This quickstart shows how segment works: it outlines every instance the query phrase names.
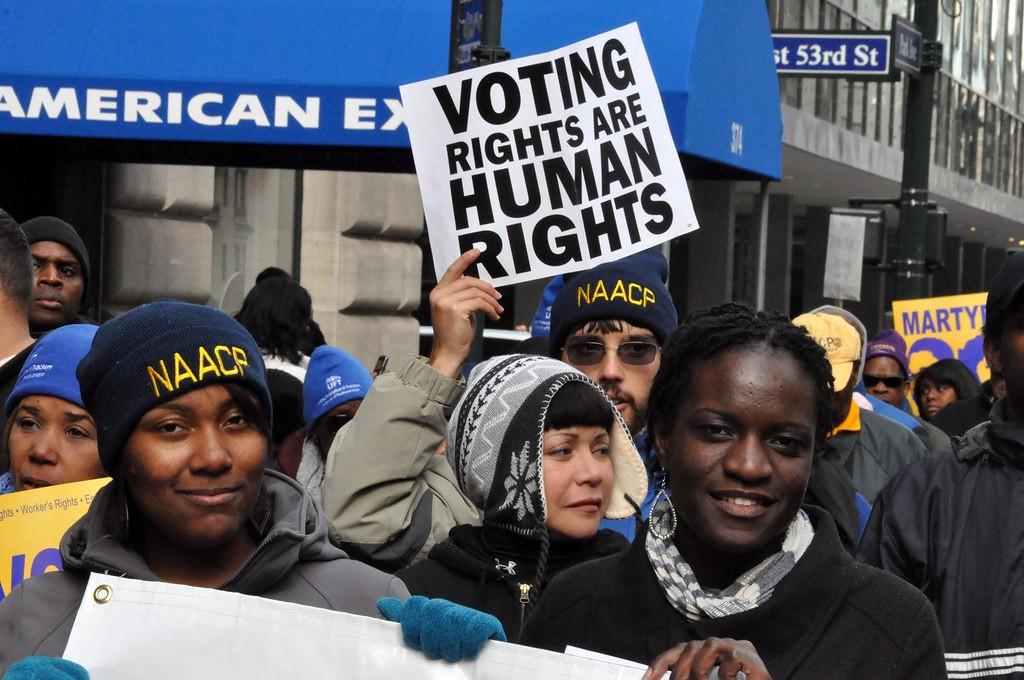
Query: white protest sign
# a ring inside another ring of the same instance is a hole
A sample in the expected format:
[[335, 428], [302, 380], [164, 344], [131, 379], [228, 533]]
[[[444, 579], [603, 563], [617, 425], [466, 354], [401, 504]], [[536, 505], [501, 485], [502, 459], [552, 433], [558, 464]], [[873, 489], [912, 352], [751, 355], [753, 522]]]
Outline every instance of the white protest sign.
[[590, 680], [638, 680], [643, 671], [495, 641], [487, 642], [477, 660], [451, 664], [427, 659], [423, 654], [404, 645], [399, 625], [381, 620], [222, 591], [92, 574], [63, 657], [85, 666], [92, 680], [180, 680], [184, 678], [216, 678], [220, 680], [251, 680], [255, 678], [336, 678], [344, 680], [378, 680], [382, 678], [405, 677], [429, 680], [535, 680], [542, 678]]
[[833, 213], [830, 217], [824, 280], [823, 296], [836, 299], [856, 301], [860, 300], [866, 218], [861, 216], [837, 214]]
[[636, 23], [551, 52], [504, 62], [400, 87], [438, 279], [460, 254], [475, 246], [484, 250], [474, 273], [500, 286], [578, 270], [627, 256], [698, 228], [679, 157], [673, 142], [658, 89]]

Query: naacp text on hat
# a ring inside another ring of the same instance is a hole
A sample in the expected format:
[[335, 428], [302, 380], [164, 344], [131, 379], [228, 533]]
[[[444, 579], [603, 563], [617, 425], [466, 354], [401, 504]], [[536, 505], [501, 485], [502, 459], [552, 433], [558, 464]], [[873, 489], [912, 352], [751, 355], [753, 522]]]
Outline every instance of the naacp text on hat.
[[826, 353], [831, 353], [836, 352], [842, 349], [843, 343], [842, 338], [835, 336], [822, 336], [813, 338], [821, 347], [825, 349]]
[[[245, 369], [249, 366], [248, 355], [243, 348], [235, 346], [217, 345], [211, 350], [204, 346], [199, 346], [196, 361], [191, 365], [181, 353], [175, 352], [172, 359], [160, 359], [158, 364], [146, 365], [147, 374], [152, 384], [154, 394], [157, 398], [161, 398], [161, 387], [168, 394], [178, 390], [185, 382], [201, 383], [209, 374], [216, 378], [244, 375]], [[168, 363], [173, 364], [173, 371], [168, 367]]]
[[635, 282], [625, 282], [619, 278], [611, 287], [612, 291], [610, 296], [604, 281], [599, 279], [594, 283], [586, 283], [577, 287], [577, 308], [602, 300], [610, 302], [615, 300], [619, 300], [640, 307], [645, 307], [656, 302], [656, 297], [654, 291], [647, 287]]

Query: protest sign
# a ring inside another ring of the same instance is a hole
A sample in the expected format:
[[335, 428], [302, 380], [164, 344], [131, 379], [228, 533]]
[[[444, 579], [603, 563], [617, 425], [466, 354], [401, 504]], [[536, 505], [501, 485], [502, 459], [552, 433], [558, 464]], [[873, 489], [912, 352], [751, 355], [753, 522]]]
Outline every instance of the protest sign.
[[99, 489], [109, 482], [109, 478], [97, 479], [30, 490], [0, 496], [0, 601], [16, 586], [27, 578], [63, 568], [59, 552], [59, 542], [66, 530], [85, 513]]
[[304, 678], [337, 677], [353, 680], [404, 677], [431, 680], [533, 680], [540, 678], [592, 680], [636, 680], [641, 673], [631, 668], [488, 640], [477, 660], [453, 664], [428, 660], [423, 654], [404, 645], [399, 624], [364, 617], [229, 592], [92, 574], [63, 656], [86, 667], [92, 680], [179, 680], [183, 678], [217, 678], [221, 680], [284, 677]]
[[475, 246], [485, 250], [471, 272], [500, 286], [574, 271], [627, 256], [698, 228], [685, 178], [637, 25], [631, 24], [555, 51], [504, 62], [400, 87], [438, 279], [460, 254]]
[[986, 316], [986, 292], [953, 296], [893, 301], [893, 317], [895, 328], [906, 339], [911, 371], [915, 373], [941, 359], [953, 358], [961, 360], [982, 381], [989, 379], [990, 372], [983, 353], [982, 329]]
[[823, 296], [839, 300], [860, 301], [865, 230], [866, 219], [860, 216], [831, 213], [829, 221], [829, 227], [824, 278]]

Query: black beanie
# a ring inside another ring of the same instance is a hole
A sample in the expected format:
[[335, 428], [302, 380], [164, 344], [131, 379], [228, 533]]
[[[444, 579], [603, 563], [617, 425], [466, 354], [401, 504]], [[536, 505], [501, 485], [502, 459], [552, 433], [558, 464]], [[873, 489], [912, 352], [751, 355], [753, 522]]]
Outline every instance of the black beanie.
[[678, 324], [678, 315], [670, 294], [665, 284], [667, 277], [667, 261], [660, 251], [652, 249], [638, 253], [617, 261], [603, 264], [567, 279], [551, 307], [550, 355], [558, 358], [566, 339], [572, 330], [587, 322], [605, 320], [621, 320], [652, 331], [660, 345]]
[[107, 474], [116, 474], [123, 446], [143, 415], [154, 407], [195, 389], [215, 384], [236, 383], [252, 391], [261, 403], [268, 422], [272, 422], [272, 402], [266, 383], [264, 362], [255, 341], [245, 328], [225, 314], [212, 308], [175, 301], [160, 301], [141, 306], [104, 323], [97, 332], [88, 353], [78, 365], [77, 374], [84, 404], [96, 422], [100, 461]]
[[20, 225], [30, 245], [38, 242], [47, 241], [57, 242], [66, 247], [73, 253], [81, 266], [83, 277], [83, 300], [90, 275], [90, 259], [84, 243], [74, 228], [66, 222], [53, 216], [41, 216], [30, 219]]

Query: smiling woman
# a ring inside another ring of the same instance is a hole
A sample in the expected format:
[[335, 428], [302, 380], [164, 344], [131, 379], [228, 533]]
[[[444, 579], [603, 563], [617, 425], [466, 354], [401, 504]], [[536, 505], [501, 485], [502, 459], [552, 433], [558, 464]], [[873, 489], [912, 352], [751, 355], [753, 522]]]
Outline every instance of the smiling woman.
[[647, 525], [626, 552], [574, 568], [551, 583], [522, 636], [525, 643], [560, 650], [572, 645], [652, 665], [647, 677], [658, 678], [671, 669], [676, 677], [705, 677], [714, 666], [722, 678], [787, 678], [942, 677], [944, 672], [941, 643], [934, 613], [922, 594], [899, 580], [855, 564], [840, 544], [835, 524], [826, 511], [802, 504], [816, 453], [828, 429], [832, 390], [831, 371], [821, 348], [806, 333], [779, 315], [756, 313], [740, 305], [725, 305], [693, 314], [666, 340], [650, 396], [648, 423], [666, 479]]
[[78, 370], [83, 401], [95, 419], [100, 462], [113, 481], [99, 492], [85, 516], [65, 534], [60, 549], [65, 571], [28, 579], [0, 603], [0, 670], [27, 654], [60, 655], [66, 644], [90, 571], [114, 572], [132, 578], [225, 589], [295, 603], [377, 617], [376, 600], [386, 596], [407, 597], [407, 590], [397, 579], [350, 559], [328, 542], [326, 523], [318, 507], [295, 481], [264, 469], [268, 452], [271, 407], [259, 348], [242, 326], [217, 310], [175, 302], [157, 302], [133, 310], [102, 325]]

